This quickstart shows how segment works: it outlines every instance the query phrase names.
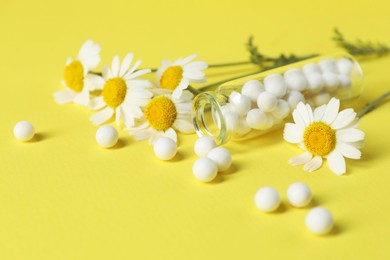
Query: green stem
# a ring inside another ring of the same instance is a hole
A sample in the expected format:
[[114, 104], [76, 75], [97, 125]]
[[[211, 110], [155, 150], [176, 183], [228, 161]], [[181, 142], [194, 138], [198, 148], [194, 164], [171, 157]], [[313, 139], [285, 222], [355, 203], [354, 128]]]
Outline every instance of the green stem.
[[244, 65], [248, 64], [252, 64], [252, 62], [250, 61], [242, 61], [238, 62], [232, 62], [228, 63], [214, 64], [210, 64], [209, 63], [208, 68], [210, 68], [224, 67], [231, 66]]
[[368, 104], [362, 109], [357, 113], [357, 117], [361, 118], [362, 117], [366, 114], [371, 111], [379, 105], [380, 105], [380, 103], [388, 97], [390, 96], [390, 91], [382, 95], [381, 96], [370, 103]]
[[242, 75], [230, 78], [220, 81], [213, 83], [210, 84], [200, 88], [197, 90], [201, 92], [206, 91], [216, 86], [232, 80], [238, 79], [244, 77], [256, 74], [261, 72], [264, 70], [259, 70], [254, 72]]
[[193, 94], [196, 95], [201, 93], [201, 91], [192, 87], [193, 86], [188, 86], [187, 89], [188, 90]]

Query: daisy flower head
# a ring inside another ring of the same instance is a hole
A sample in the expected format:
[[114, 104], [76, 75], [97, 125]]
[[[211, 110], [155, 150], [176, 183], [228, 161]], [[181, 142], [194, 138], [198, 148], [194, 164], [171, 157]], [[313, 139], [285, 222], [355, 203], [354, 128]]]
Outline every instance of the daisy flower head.
[[126, 127], [134, 126], [134, 120], [141, 117], [143, 114], [140, 107], [146, 105], [149, 101], [153, 94], [150, 90], [152, 86], [151, 81], [136, 78], [140, 76], [149, 73], [151, 69], [145, 69], [137, 70], [142, 61], [140, 60], [136, 61], [134, 65], [130, 66], [133, 58], [133, 54], [129, 52], [120, 64], [120, 58], [116, 55], [113, 59], [111, 68], [105, 66], [102, 73], [103, 75], [104, 83], [101, 96], [94, 98], [91, 102], [90, 107], [94, 110], [101, 110], [92, 115], [90, 119], [95, 125], [99, 125], [109, 120], [114, 114], [116, 123], [118, 126], [122, 121]]
[[54, 93], [54, 99], [59, 104], [64, 104], [72, 102], [85, 106], [88, 106], [90, 101], [90, 92], [99, 89], [103, 86], [103, 79], [99, 76], [89, 72], [96, 67], [100, 61], [100, 56], [99, 54], [101, 49], [99, 45], [95, 43], [91, 40], [87, 40], [82, 46], [76, 58], [67, 58], [66, 65], [64, 71], [64, 79], [61, 83], [64, 85], [65, 89], [58, 91]]
[[173, 91], [173, 95], [175, 98], [179, 98], [183, 91], [188, 87], [190, 83], [201, 83], [205, 82], [205, 74], [201, 71], [208, 67], [207, 63], [202, 61], [192, 61], [198, 56], [195, 54], [184, 58], [180, 58], [173, 62], [167, 60], [163, 60], [161, 67], [157, 70], [156, 74], [158, 79], [159, 87]]
[[287, 142], [296, 144], [306, 151], [300, 155], [293, 158], [288, 161], [294, 166], [304, 164], [304, 170], [312, 172], [322, 166], [323, 158], [326, 158], [330, 169], [337, 175], [343, 175], [346, 171], [346, 166], [344, 157], [352, 159], [360, 159], [361, 155], [359, 148], [361, 148], [364, 140], [364, 132], [356, 128], [359, 122], [353, 109], [349, 108], [339, 112], [340, 101], [333, 97], [328, 103], [317, 108], [313, 112], [311, 107], [300, 102], [293, 112], [293, 118], [295, 123], [286, 123], [284, 130], [284, 138]]
[[194, 132], [194, 128], [192, 124], [191, 114], [193, 94], [186, 90], [178, 98], [167, 92], [165, 94], [157, 95], [148, 102], [144, 108], [144, 114], [138, 125], [132, 128], [127, 128], [130, 130], [130, 134], [137, 140], [143, 140], [148, 139], [151, 144], [152, 144], [160, 138], [163, 137], [167, 137], [177, 142], [177, 137], [176, 130], [180, 132], [188, 134]]

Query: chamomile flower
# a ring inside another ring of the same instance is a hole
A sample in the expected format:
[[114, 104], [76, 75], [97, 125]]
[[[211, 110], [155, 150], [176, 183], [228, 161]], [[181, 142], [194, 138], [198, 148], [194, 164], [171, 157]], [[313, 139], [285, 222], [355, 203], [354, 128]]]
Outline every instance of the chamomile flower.
[[333, 98], [328, 103], [317, 108], [313, 112], [311, 107], [300, 102], [297, 106], [293, 113], [295, 124], [291, 123], [286, 124], [284, 130], [284, 139], [288, 142], [296, 144], [304, 150], [304, 153], [289, 160], [293, 166], [304, 164], [304, 169], [311, 172], [321, 167], [324, 158], [326, 158], [330, 169], [337, 175], [343, 175], [346, 171], [346, 166], [344, 157], [352, 159], [360, 159], [361, 155], [359, 148], [361, 148], [364, 140], [364, 132], [356, 128], [359, 122], [353, 109], [346, 109], [339, 112], [340, 100]]
[[144, 69], [136, 71], [142, 61], [138, 60], [131, 68], [130, 65], [133, 58], [133, 54], [129, 52], [120, 64], [119, 56], [114, 56], [111, 69], [106, 66], [103, 69], [103, 73], [104, 85], [102, 91], [102, 95], [92, 100], [90, 106], [93, 110], [103, 109], [91, 116], [90, 120], [96, 125], [100, 125], [110, 119], [115, 114], [116, 125], [120, 125], [122, 121], [126, 127], [134, 126], [134, 119], [141, 118], [143, 114], [140, 107], [146, 105], [153, 95], [150, 89], [152, 85], [149, 80], [136, 79], [137, 77], [150, 72], [150, 69]]
[[207, 63], [202, 61], [191, 61], [196, 58], [196, 54], [184, 58], [180, 58], [173, 62], [166, 60], [162, 61], [161, 67], [157, 70], [156, 74], [159, 82], [159, 87], [173, 91], [173, 96], [176, 98], [180, 97], [184, 89], [188, 87], [190, 83], [200, 83], [205, 82], [205, 74], [201, 71], [208, 67]]
[[139, 122], [138, 126], [127, 129], [130, 130], [130, 134], [137, 140], [143, 140], [148, 139], [152, 144], [161, 137], [167, 137], [177, 142], [177, 135], [175, 130], [184, 133], [193, 133], [194, 129], [191, 120], [191, 111], [193, 94], [188, 91], [183, 91], [181, 96], [177, 98], [167, 92], [164, 94], [156, 96], [149, 101], [144, 108], [144, 116]]
[[88, 39], [82, 46], [76, 58], [75, 59], [69, 58], [67, 59], [66, 66], [64, 70], [64, 79], [62, 83], [65, 87], [65, 89], [54, 93], [55, 101], [59, 104], [64, 104], [72, 102], [85, 106], [88, 106], [90, 101], [90, 92], [99, 89], [103, 86], [103, 79], [99, 76], [89, 72], [98, 65], [100, 61], [100, 57], [99, 53], [101, 49], [99, 45]]

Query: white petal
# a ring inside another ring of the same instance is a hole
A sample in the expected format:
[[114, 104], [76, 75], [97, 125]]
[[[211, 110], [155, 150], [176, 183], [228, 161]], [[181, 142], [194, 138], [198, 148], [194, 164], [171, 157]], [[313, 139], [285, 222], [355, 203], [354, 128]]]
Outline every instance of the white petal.
[[112, 63], [111, 70], [114, 77], [118, 77], [119, 73], [120, 65], [120, 60], [118, 56], [114, 56]]
[[101, 49], [99, 45], [90, 40], [89, 40], [84, 43], [79, 52], [77, 58], [83, 65], [86, 69], [88, 71], [95, 68], [98, 65], [100, 61], [100, 57], [99, 53]]
[[89, 105], [90, 97], [89, 90], [85, 87], [84, 87], [81, 93], [77, 94], [74, 99], [74, 103], [84, 106], [88, 106]]
[[191, 55], [185, 58], [181, 61], [181, 64], [184, 65], [188, 63], [197, 57], [197, 54], [192, 54], [194, 55]]
[[326, 105], [325, 104], [321, 106], [316, 108], [314, 111], [314, 122], [316, 122], [321, 121], [324, 115], [326, 109]]
[[350, 128], [348, 129], [344, 129], [336, 131], [336, 139], [343, 142], [357, 142], [363, 140], [364, 140], [364, 132], [358, 129]]
[[323, 161], [321, 156], [316, 156], [304, 165], [304, 170], [311, 172], [316, 170], [321, 167]]
[[75, 92], [67, 88], [66, 89], [58, 91], [57, 90], [54, 94], [55, 103], [56, 102], [61, 105], [68, 103], [73, 102], [74, 99], [77, 94], [77, 92]]
[[120, 126], [121, 122], [123, 119], [122, 114], [122, 110], [120, 106], [116, 108], [115, 111], [115, 122], [117, 126]]
[[185, 89], [189, 86], [189, 83], [187, 79], [183, 78], [182, 78], [181, 82], [179, 84], [173, 92], [172, 95], [175, 99], [180, 99], [183, 91]]
[[99, 90], [103, 88], [105, 82], [103, 78], [100, 76], [92, 74], [87, 74], [84, 80], [84, 81], [87, 85], [89, 90], [91, 91], [95, 90]]
[[306, 104], [306, 107], [309, 118], [309, 122], [312, 123], [314, 120], [313, 111], [310, 105], [308, 104]]
[[285, 124], [284, 132], [283, 136], [286, 141], [290, 143], [301, 143], [303, 140], [303, 128], [296, 124], [288, 123]]
[[337, 117], [336, 118], [331, 125], [332, 128], [337, 130], [338, 129], [345, 127], [348, 125], [355, 119], [356, 115], [356, 114], [352, 108], [348, 108], [350, 109], [346, 109], [338, 113]]
[[174, 127], [180, 132], [182, 133], [189, 134], [194, 133], [194, 127], [191, 121], [179, 119], [176, 119], [174, 123]]
[[130, 79], [129, 78], [134, 71], [139, 67], [142, 62], [142, 60], [137, 60], [131, 68], [132, 69], [129, 69], [123, 77], [126, 79]]
[[170, 138], [176, 142], [177, 142], [177, 136], [176, 132], [173, 128], [169, 128], [168, 130], [163, 133], [163, 136]]
[[310, 120], [309, 112], [307, 111], [307, 107], [302, 103], [304, 102], [299, 102], [296, 108], [296, 109], [303, 120], [305, 124], [303, 125], [307, 126], [311, 124], [312, 122]]
[[327, 157], [327, 160], [329, 168], [336, 174], [339, 175], [343, 175], [346, 171], [345, 159], [344, 158], [340, 152], [336, 150], [332, 151]]
[[330, 125], [330, 124], [334, 123], [333, 122], [336, 118], [338, 114], [340, 103], [340, 102], [338, 99], [334, 98], [332, 98], [327, 105], [326, 108], [324, 115], [321, 121], [326, 123]]
[[137, 106], [125, 104], [123, 104], [119, 107], [121, 107], [123, 115], [123, 120], [126, 128], [135, 126], [134, 125], [134, 119], [137, 118], [141, 118], [143, 115], [142, 110]]
[[360, 159], [361, 157], [361, 152], [354, 146], [346, 143], [340, 142], [338, 142], [336, 146], [336, 150], [340, 152], [343, 156], [352, 159]]
[[297, 156], [292, 158], [288, 161], [291, 165], [295, 166], [305, 164], [311, 160], [312, 158], [312, 154], [308, 152], [305, 152]]
[[89, 103], [89, 108], [92, 110], [98, 110], [104, 107], [106, 104], [102, 96], [98, 96], [100, 97], [93, 98]]
[[102, 71], [102, 75], [104, 80], [106, 80], [114, 77], [114, 76], [110, 68], [106, 65], [104, 65]]
[[126, 80], [134, 79], [135, 78], [151, 72], [151, 70], [149, 69], [142, 69], [140, 70], [139, 70], [126, 77]]
[[123, 60], [121, 65], [119, 75], [120, 77], [124, 76], [129, 69], [131, 63], [133, 58], [133, 53], [128, 53]]
[[307, 126], [305, 121], [304, 121], [302, 117], [296, 108], [295, 110], [294, 108], [293, 114], [292, 112], [293, 118], [295, 123], [303, 128], [305, 128]]
[[114, 113], [114, 111], [111, 107], [107, 107], [102, 110], [96, 113], [90, 117], [90, 119], [95, 125], [99, 125], [105, 122], [111, 118]]
[[203, 83], [205, 80], [205, 75], [204, 73], [200, 71], [195, 71], [197, 72], [184, 72], [183, 75], [186, 78], [191, 82], [198, 83]]
[[149, 128], [147, 129], [136, 131], [131, 131], [129, 134], [133, 136], [135, 140], [143, 140], [150, 139], [152, 134], [152, 133]]
[[201, 61], [194, 61], [196, 62], [192, 62], [184, 66], [185, 70], [192, 71], [203, 70], [207, 68], [208, 66], [209, 65], [205, 62]]

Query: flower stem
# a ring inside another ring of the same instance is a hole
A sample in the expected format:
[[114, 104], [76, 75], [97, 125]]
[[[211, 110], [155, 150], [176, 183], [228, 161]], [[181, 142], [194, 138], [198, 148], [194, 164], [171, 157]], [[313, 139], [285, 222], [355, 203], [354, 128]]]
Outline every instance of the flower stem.
[[231, 66], [244, 65], [248, 64], [252, 64], [252, 62], [250, 61], [242, 61], [238, 62], [232, 62], [228, 63], [214, 64], [210, 64], [209, 63], [208, 68], [210, 68], [224, 67]]
[[234, 77], [222, 80], [222, 81], [215, 82], [200, 88], [197, 90], [201, 92], [209, 90], [216, 86], [220, 85], [226, 82], [237, 79], [248, 76], [256, 74], [261, 72], [264, 70], [260, 70], [246, 74]]
[[366, 114], [374, 109], [383, 101], [388, 97], [390, 96], [390, 91], [387, 92], [367, 105], [357, 113], [357, 117], [361, 118], [362, 117]]

